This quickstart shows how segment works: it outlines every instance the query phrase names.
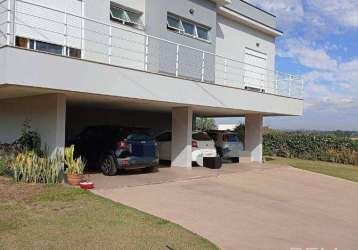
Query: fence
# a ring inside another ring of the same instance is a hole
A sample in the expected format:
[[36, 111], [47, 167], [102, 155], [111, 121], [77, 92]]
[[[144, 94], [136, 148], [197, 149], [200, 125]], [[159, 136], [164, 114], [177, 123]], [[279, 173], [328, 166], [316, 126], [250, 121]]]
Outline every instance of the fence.
[[[69, 49], [76, 49], [80, 51], [80, 57], [84, 59], [151, 72], [186, 78], [204, 82], [244, 89], [249, 89], [277, 95], [302, 99], [304, 94], [303, 81], [301, 77], [273, 71], [226, 57], [149, 35], [118, 24], [102, 22], [84, 17], [84, 2], [80, 1], [70, 7], [70, 11], [54, 8], [21, 0], [2, 0], [0, 4], [0, 45], [16, 46], [16, 37], [22, 37], [48, 44], [48, 51], [59, 52], [65, 56], [69, 55]], [[36, 49], [36, 45], [30, 45], [29, 49]], [[51, 47], [54, 43], [58, 47]]]

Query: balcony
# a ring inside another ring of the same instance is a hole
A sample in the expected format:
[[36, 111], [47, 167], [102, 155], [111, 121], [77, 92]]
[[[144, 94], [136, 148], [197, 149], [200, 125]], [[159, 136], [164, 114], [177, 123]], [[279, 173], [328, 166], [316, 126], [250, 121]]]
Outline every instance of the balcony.
[[43, 52], [116, 66], [183, 79], [187, 79], [206, 84], [246, 90], [296, 99], [303, 99], [303, 81], [301, 77], [269, 70], [237, 60], [187, 46], [146, 34], [141, 30], [136, 30], [112, 23], [106, 23], [84, 17], [81, 13], [81, 7], [83, 12], [83, 6], [73, 6], [73, 11], [65, 11], [21, 0], [2, 0], [0, 4], [0, 47], [5, 46], [21, 47], [25, 49]]

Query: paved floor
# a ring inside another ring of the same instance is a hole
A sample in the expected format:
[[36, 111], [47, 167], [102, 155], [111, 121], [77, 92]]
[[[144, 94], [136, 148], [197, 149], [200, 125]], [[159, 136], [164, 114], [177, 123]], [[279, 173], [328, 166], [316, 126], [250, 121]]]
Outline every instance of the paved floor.
[[98, 175], [92, 176], [97, 186], [96, 193], [130, 206], [177, 223], [207, 238], [223, 249], [269, 249], [275, 250], [295, 248], [317, 248], [345, 250], [358, 250], [358, 184], [344, 180], [287, 167], [281, 167], [265, 165], [250, 165], [240, 164], [240, 167], [233, 165], [227, 166], [222, 170], [193, 169], [194, 171], [162, 169], [151, 177], [144, 175], [116, 176], [112, 178], [102, 177]]

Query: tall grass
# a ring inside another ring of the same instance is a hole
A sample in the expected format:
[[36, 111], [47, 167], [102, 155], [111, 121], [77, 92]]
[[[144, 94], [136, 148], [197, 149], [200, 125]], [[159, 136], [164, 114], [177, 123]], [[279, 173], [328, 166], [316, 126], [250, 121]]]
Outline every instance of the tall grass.
[[10, 169], [12, 170], [14, 179], [18, 182], [37, 183], [55, 184], [61, 182], [61, 176], [63, 172], [63, 159], [62, 154], [58, 153], [56, 156], [51, 158], [47, 157], [42, 157], [38, 156], [34, 151], [28, 151], [23, 153], [19, 153], [14, 160], [10, 162]]

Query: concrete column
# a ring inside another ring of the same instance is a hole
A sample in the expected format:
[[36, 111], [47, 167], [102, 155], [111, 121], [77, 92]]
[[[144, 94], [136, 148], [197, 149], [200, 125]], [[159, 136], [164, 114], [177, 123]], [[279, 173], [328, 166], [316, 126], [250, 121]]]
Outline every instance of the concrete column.
[[251, 115], [246, 115], [245, 120], [245, 151], [249, 152], [251, 157], [251, 161], [256, 162], [262, 162], [263, 156], [262, 135], [263, 119], [262, 115], [258, 114], [249, 114]]
[[12, 143], [20, 137], [22, 125], [27, 120], [29, 121], [32, 129], [38, 132], [41, 138], [42, 147], [47, 149], [49, 154], [53, 156], [56, 152], [58, 150], [62, 151], [65, 145], [65, 132], [66, 110], [66, 97], [62, 94], [50, 94], [46, 95], [43, 95], [2, 100], [0, 102], [0, 141], [4, 143]]
[[179, 108], [173, 108], [172, 113], [172, 135], [171, 158], [171, 163], [172, 167], [179, 167], [192, 168], [192, 123], [193, 115], [192, 108], [188, 107], [181, 107]]

